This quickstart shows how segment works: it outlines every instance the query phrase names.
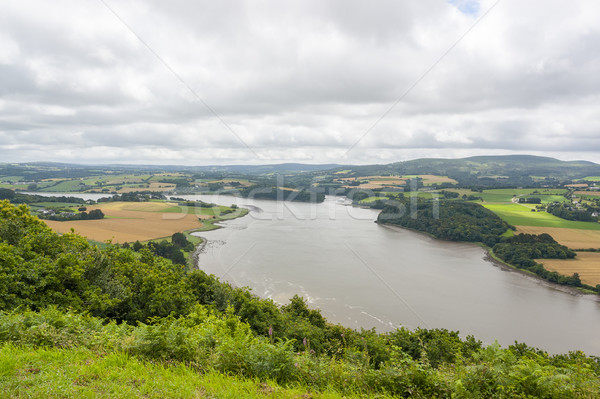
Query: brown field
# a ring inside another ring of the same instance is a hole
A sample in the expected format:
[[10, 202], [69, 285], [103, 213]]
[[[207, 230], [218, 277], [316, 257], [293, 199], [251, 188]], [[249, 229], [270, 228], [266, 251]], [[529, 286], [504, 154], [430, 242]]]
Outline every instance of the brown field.
[[573, 194], [580, 196], [600, 196], [600, 191], [575, 191]]
[[368, 183], [364, 183], [357, 186], [343, 186], [349, 188], [376, 189], [387, 187], [396, 187], [407, 184], [405, 180], [397, 176], [364, 176], [362, 177], [358, 177], [340, 178], [339, 181], [346, 181], [346, 182], [359, 180], [360, 181], [368, 181]]
[[458, 182], [457, 181], [446, 176], [426, 175], [419, 175], [417, 176], [423, 179], [423, 184], [427, 185], [430, 184], [451, 183], [455, 184]]
[[565, 187], [578, 188], [584, 188], [588, 187], [588, 184], [583, 183], [579, 183], [577, 184], [569, 184], [565, 185]]
[[462, 189], [448, 188], [444, 188], [443, 191], [454, 192], [458, 193], [460, 196], [465, 195], [476, 195], [479, 193], [468, 189]]
[[539, 263], [542, 263], [546, 269], [557, 272], [564, 275], [569, 276], [576, 272], [578, 273], [583, 283], [595, 286], [600, 283], [600, 253], [596, 252], [578, 252], [576, 258], [567, 260], [553, 259], [543, 259], [535, 260]]
[[541, 234], [544, 233], [550, 234], [557, 242], [572, 249], [577, 249], [600, 248], [600, 230], [591, 230], [575, 229], [550, 227], [518, 226], [517, 226], [517, 233]]
[[133, 242], [137, 240], [143, 241], [170, 236], [174, 233], [199, 228], [202, 224], [199, 219], [207, 219], [212, 216], [204, 215], [186, 214], [172, 211], [176, 208], [175, 204], [152, 202], [115, 202], [88, 208], [89, 210], [99, 208], [103, 211], [106, 217], [100, 220], [94, 220], [63, 222], [45, 220], [44, 222], [55, 231], [61, 233], [69, 232], [72, 227], [76, 232], [93, 240], [103, 242], [109, 240], [115, 243]]
[[161, 192], [170, 191], [176, 188], [176, 185], [171, 183], [167, 183], [151, 182], [151, 184], [140, 187], [124, 187], [119, 189], [117, 193], [125, 193], [141, 191], [148, 191]]

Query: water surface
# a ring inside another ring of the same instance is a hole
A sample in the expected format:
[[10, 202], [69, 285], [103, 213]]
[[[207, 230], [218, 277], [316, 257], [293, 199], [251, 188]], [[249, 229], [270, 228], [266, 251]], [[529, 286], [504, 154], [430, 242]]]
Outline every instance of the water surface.
[[519, 273], [504, 270], [485, 260], [485, 251], [476, 245], [435, 240], [417, 232], [374, 224], [378, 211], [351, 207], [340, 198], [328, 197], [323, 204], [287, 203], [202, 195], [185, 197], [227, 205], [234, 203], [252, 209], [248, 216], [223, 223], [227, 227], [216, 231], [197, 233], [209, 240], [199, 259], [200, 268], [238, 286], [248, 286], [257, 294], [285, 304], [294, 293], [304, 296], [331, 321], [355, 328], [375, 328], [379, 331], [387, 331], [400, 326], [438, 328], [460, 330], [462, 335], [471, 334], [489, 344], [496, 338], [502, 345], [512, 344], [515, 340], [556, 353], [579, 349], [585, 350], [589, 354], [600, 355], [600, 305], [593, 296], [579, 296], [560, 291], [534, 278], [526, 277]]

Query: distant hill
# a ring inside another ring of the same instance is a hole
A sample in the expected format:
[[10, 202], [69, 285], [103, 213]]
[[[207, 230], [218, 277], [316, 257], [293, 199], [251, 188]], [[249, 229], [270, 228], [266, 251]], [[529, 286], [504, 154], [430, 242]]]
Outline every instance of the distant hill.
[[505, 156], [478, 156], [458, 159], [424, 158], [382, 165], [353, 166], [352, 170], [358, 173], [367, 175], [379, 172], [391, 172], [403, 174], [468, 174], [480, 176], [493, 175], [508, 175], [516, 173], [554, 177], [566, 177], [579, 178], [600, 173], [600, 165], [587, 161], [563, 161], [553, 158], [528, 155], [509, 155]]
[[255, 175], [274, 173], [276, 174], [301, 173], [327, 170], [337, 168], [343, 168], [338, 164], [312, 164], [290, 163], [263, 165], [219, 165], [197, 166], [169, 165], [127, 165], [123, 164], [101, 165], [89, 165], [47, 162], [31, 162], [29, 163], [20, 163], [0, 164], [0, 176], [22, 176], [29, 180], [39, 180], [53, 178], [81, 178], [96, 174], [100, 175], [109, 171], [113, 173], [159, 173], [163, 172], [212, 173]]
[[219, 165], [197, 166], [167, 165], [84, 165], [61, 163], [41, 163], [0, 164], [0, 176], [24, 176], [32, 180], [52, 178], [77, 178], [103, 173], [107, 171], [128, 173], [137, 172], [150, 173], [171, 172], [248, 175], [322, 173], [340, 172], [350, 170], [351, 175], [358, 176], [397, 174], [403, 175], [428, 174], [448, 176], [458, 181], [461, 185], [486, 186], [493, 183], [496, 187], [499, 181], [507, 186], [526, 185], [545, 179], [556, 181], [564, 181], [582, 178], [588, 176], [600, 176], [600, 165], [589, 161], [563, 161], [553, 158], [528, 155], [508, 155], [504, 156], [477, 156], [459, 159], [425, 158], [380, 165], [362, 165], [356, 166], [332, 164], [313, 164], [291, 163], [260, 165]]
[[284, 173], [303, 172], [308, 172], [328, 170], [336, 168], [343, 168], [344, 166], [337, 164], [312, 164], [290, 163], [286, 163], [282, 164], [258, 165], [248, 165], [200, 166], [192, 168], [199, 171], [224, 172], [228, 172], [248, 174]]
[[555, 181], [567, 181], [600, 174], [600, 165], [589, 161], [563, 161], [553, 158], [528, 155], [509, 155], [505, 156], [478, 156], [459, 159], [425, 158], [393, 163], [384, 165], [376, 165], [354, 166], [350, 168], [356, 176], [363, 176], [387, 174], [397, 174], [404, 175], [425, 174], [442, 175], [450, 177], [458, 181], [463, 186], [477, 186], [482, 187], [503, 185], [508, 187], [531, 185], [543, 179]]

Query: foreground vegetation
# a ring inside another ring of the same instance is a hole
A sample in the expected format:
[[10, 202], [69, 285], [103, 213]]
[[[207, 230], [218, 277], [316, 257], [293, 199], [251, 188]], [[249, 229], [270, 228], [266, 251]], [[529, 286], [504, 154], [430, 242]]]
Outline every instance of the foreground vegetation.
[[113, 245], [100, 249], [76, 234], [56, 235], [26, 208], [1, 201], [0, 208], [0, 390], [5, 396], [24, 397], [104, 396], [177, 397], [211, 396], [224, 397], [386, 397], [501, 398], [530, 397], [559, 398], [569, 397], [594, 398], [600, 390], [600, 360], [578, 352], [561, 355], [551, 355], [523, 344], [502, 348], [495, 344], [485, 347], [473, 337], [461, 338], [458, 333], [441, 329], [409, 331], [403, 328], [383, 335], [371, 330], [357, 331], [327, 322], [317, 310], [309, 309], [302, 298], [295, 297], [284, 307], [259, 298], [246, 289], [234, 288], [198, 270], [187, 272], [184, 267], [155, 256], [146, 248], [135, 251]]

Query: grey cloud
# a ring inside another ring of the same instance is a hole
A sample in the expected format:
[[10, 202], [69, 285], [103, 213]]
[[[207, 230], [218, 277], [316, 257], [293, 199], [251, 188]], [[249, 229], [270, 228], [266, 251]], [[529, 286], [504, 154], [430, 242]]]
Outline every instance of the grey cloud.
[[[123, 162], [154, 163], [208, 163], [277, 161], [346, 162], [370, 162], [364, 157], [390, 162], [419, 151], [455, 155], [466, 152], [547, 151], [552, 153], [585, 151], [590, 158], [600, 158], [598, 138], [600, 44], [600, 5], [590, 0], [567, 5], [559, 0], [521, 3], [517, 12], [503, 1], [454, 48], [344, 159], [339, 159], [479, 16], [494, 1], [482, 0], [476, 8], [472, 2], [439, 0], [362, 2], [358, 1], [254, 2], [240, 1], [210, 2], [108, 1], [111, 6], [158, 55], [237, 133], [233, 134], [101, 3], [63, 2], [13, 2], [3, 9], [0, 26], [0, 159], [91, 160], [113, 162], [123, 156]], [[261, 156], [257, 160], [245, 147], [249, 145]], [[201, 157], [190, 155], [201, 148]]]

